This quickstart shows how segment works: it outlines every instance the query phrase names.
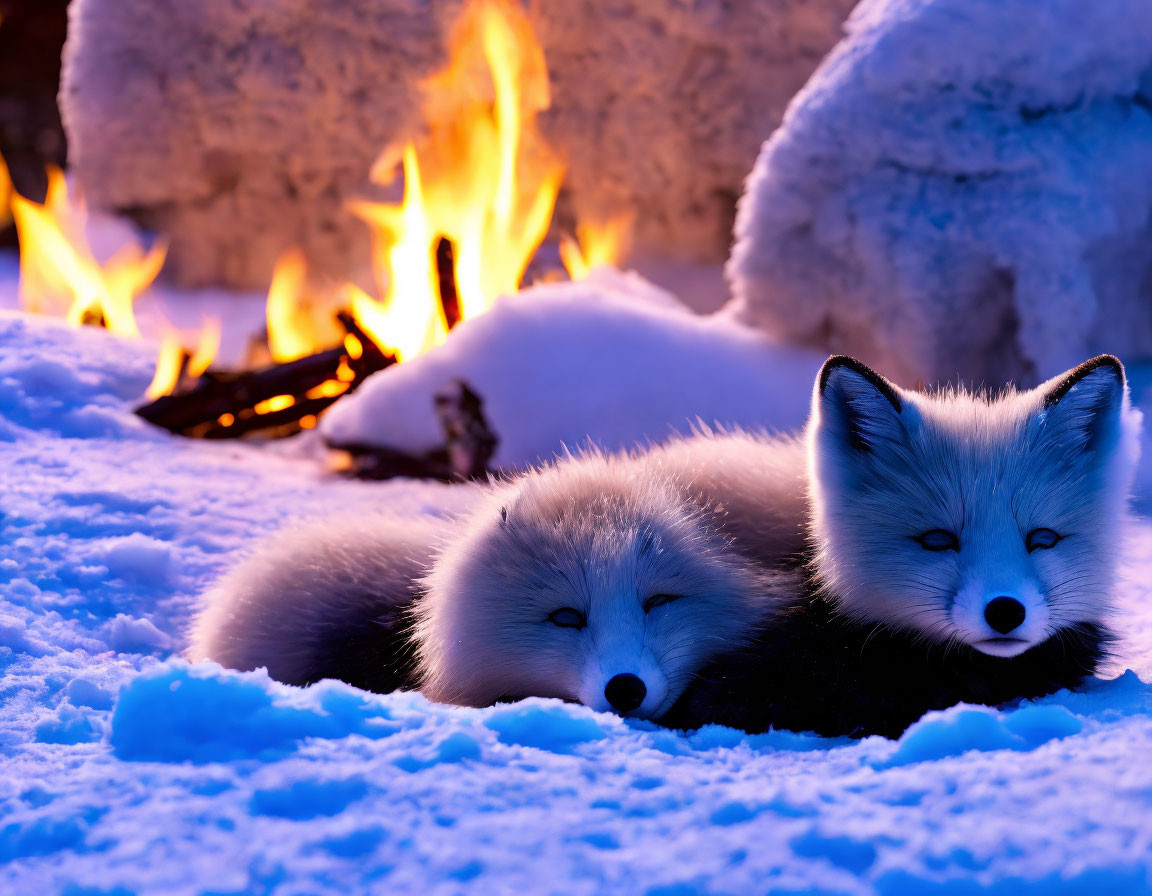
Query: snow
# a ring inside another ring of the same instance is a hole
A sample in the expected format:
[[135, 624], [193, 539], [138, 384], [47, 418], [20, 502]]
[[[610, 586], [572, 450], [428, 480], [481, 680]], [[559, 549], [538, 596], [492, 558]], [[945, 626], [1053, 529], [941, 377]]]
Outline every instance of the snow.
[[1102, 351], [1144, 360], [1152, 357], [1152, 316], [1148, 314], [1152, 268], [1152, 20], [1146, 0], [864, 0], [848, 19], [846, 36], [794, 99], [781, 127], [765, 142], [740, 204], [729, 274], [735, 295], [731, 310], [738, 318], [784, 340], [857, 356], [903, 384], [970, 380], [996, 386], [1008, 380], [1038, 382]]
[[[958, 707], [923, 718], [898, 741], [825, 739], [784, 730], [755, 736], [713, 726], [689, 736], [538, 698], [482, 710], [434, 705], [418, 694], [368, 695], [333, 681], [302, 689], [177, 658], [200, 591], [257, 537], [297, 517], [373, 509], [436, 517], [462, 500], [453, 487], [417, 482], [353, 483], [330, 478], [303, 441], [270, 446], [190, 442], [155, 431], [129, 413], [150, 378], [152, 350], [99, 333], [12, 314], [0, 317], [0, 713], [0, 892], [81, 894], [414, 893], [731, 894], [748, 892], [882, 894], [1152, 893], [1152, 687], [1152, 596], [1152, 522], [1135, 521], [1121, 603], [1124, 638], [1106, 675], [1085, 688], [1014, 708]], [[772, 359], [778, 381], [807, 401], [807, 358]], [[744, 364], [739, 356], [710, 359], [719, 368]]]
[[674, 297], [637, 276], [603, 269], [584, 281], [539, 286], [502, 299], [487, 314], [462, 322], [444, 344], [401, 365], [376, 373], [353, 395], [337, 404], [321, 423], [323, 435], [336, 444], [368, 443], [421, 453], [444, 443], [433, 409], [433, 395], [456, 378], [463, 378], [484, 400], [485, 415], [500, 439], [493, 461], [498, 468], [522, 467], [552, 458], [563, 445], [574, 448], [590, 442], [611, 450], [665, 439], [674, 431], [687, 432], [696, 421], [797, 428], [807, 416], [811, 387], [824, 355], [771, 343], [761, 333], [723, 318], [695, 316]]

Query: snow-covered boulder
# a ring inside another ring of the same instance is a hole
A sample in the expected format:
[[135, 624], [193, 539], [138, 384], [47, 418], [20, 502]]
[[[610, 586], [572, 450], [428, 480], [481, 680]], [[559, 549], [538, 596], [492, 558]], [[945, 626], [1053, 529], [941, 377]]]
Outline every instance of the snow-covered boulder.
[[444, 443], [432, 401], [437, 390], [461, 377], [485, 400], [485, 414], [500, 439], [493, 463], [502, 469], [529, 465], [591, 442], [609, 450], [667, 438], [673, 431], [687, 432], [695, 421], [784, 429], [798, 427], [806, 418], [812, 384], [823, 357], [813, 352], [775, 345], [759, 332], [721, 317], [698, 317], [641, 278], [604, 269], [582, 282], [540, 286], [500, 300], [488, 313], [461, 323], [441, 347], [372, 376], [356, 393], [338, 402], [321, 421], [321, 433], [333, 444], [375, 444], [413, 452], [426, 451]]
[[906, 384], [961, 378], [997, 384], [1011, 378], [1033, 383], [1103, 350], [1129, 358], [1152, 356], [1152, 9], [1146, 0], [866, 0], [851, 16], [846, 37], [794, 100], [780, 129], [764, 144], [738, 213], [736, 246], [728, 267], [736, 316], [786, 340], [860, 356]]
[[[166, 278], [185, 284], [265, 288], [278, 255], [295, 244], [304, 248], [314, 271], [344, 277], [367, 261], [368, 231], [343, 205], [366, 187], [369, 169], [383, 148], [421, 128], [421, 81], [444, 65], [444, 36], [463, 4], [460, 0], [168, 0], [72, 0], [61, 99], [71, 166], [95, 206], [124, 210], [172, 237]], [[779, 122], [787, 103], [838, 39], [852, 0], [758, 0], [754, 3], [668, 3], [661, 0], [538, 0], [525, 6], [547, 57], [553, 101], [540, 126], [568, 163], [560, 213], [567, 223], [636, 212], [636, 250], [720, 263], [727, 257], [735, 200], [761, 141]]]

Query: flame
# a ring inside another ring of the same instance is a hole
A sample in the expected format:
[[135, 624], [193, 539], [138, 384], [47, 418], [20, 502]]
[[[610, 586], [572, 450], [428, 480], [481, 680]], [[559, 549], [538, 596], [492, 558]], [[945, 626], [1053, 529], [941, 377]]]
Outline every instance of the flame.
[[41, 205], [13, 192], [11, 206], [19, 237], [21, 273], [20, 293], [22, 303], [26, 310], [63, 316], [75, 324], [101, 320], [107, 328], [118, 335], [136, 337], [140, 335], [132, 307], [134, 299], [150, 285], [159, 273], [166, 256], [166, 245], [159, 243], [146, 252], [138, 245], [130, 244], [123, 247], [102, 265], [95, 259], [84, 234], [86, 212], [82, 203], [72, 201], [63, 174], [59, 169], [50, 168], [46, 201]]
[[[523, 11], [512, 0], [476, 0], [468, 5], [450, 37], [450, 65], [426, 82], [427, 135], [406, 145], [400, 155], [404, 179], [404, 197], [400, 206], [358, 201], [349, 207], [372, 226], [377, 287], [385, 298], [379, 302], [354, 287], [350, 292], [353, 316], [380, 347], [402, 360], [441, 343], [447, 334], [447, 324], [441, 304], [435, 257], [435, 244], [445, 236], [455, 248], [454, 274], [461, 320], [484, 313], [500, 295], [516, 292], [528, 264], [547, 232], [564, 168], [535, 127], [535, 116], [551, 103], [544, 53]], [[373, 180], [387, 184], [395, 174], [395, 150], [385, 152], [373, 170]]]
[[338, 344], [340, 336], [331, 316], [321, 302], [313, 301], [307, 292], [307, 269], [304, 254], [298, 249], [291, 249], [282, 255], [275, 266], [266, 304], [266, 323], [269, 348], [273, 361], [283, 363], [307, 356]]
[[617, 264], [626, 252], [628, 239], [633, 223], [633, 214], [621, 214], [602, 223], [585, 223], [578, 225], [575, 239], [569, 236], [563, 237], [560, 244], [560, 253], [562, 262], [572, 281], [582, 279], [597, 267]]
[[194, 379], [206, 372], [219, 351], [221, 339], [221, 325], [219, 320], [211, 319], [202, 326], [197, 336], [195, 348], [190, 351], [186, 348], [183, 334], [171, 327], [167, 328], [158, 355], [155, 375], [145, 395], [152, 400], [173, 392], [184, 374]]
[[6, 227], [11, 218], [11, 203], [13, 195], [13, 188], [8, 168], [2, 156], [0, 156], [0, 228]]
[[[379, 348], [403, 361], [443, 342], [452, 321], [481, 315], [502, 295], [515, 292], [548, 229], [564, 172], [562, 163], [540, 134], [535, 119], [551, 102], [545, 56], [519, 0], [469, 0], [449, 39], [449, 64], [425, 83], [425, 133], [416, 139], [387, 149], [372, 168], [372, 181], [387, 185], [402, 173], [404, 189], [401, 203], [352, 202], [348, 208], [368, 223], [372, 233], [375, 296], [347, 283], [335, 294]], [[70, 197], [62, 172], [52, 168], [45, 203], [34, 203], [12, 191], [6, 166], [0, 158], [0, 220], [11, 204], [21, 246], [21, 299], [27, 310], [55, 314], [75, 323], [101, 322], [116, 334], [139, 336], [132, 303], [156, 278], [166, 256], [166, 246], [126, 245], [104, 263], [98, 262], [84, 236], [85, 207]], [[301, 396], [277, 395], [256, 405], [257, 414], [273, 413], [305, 400], [333, 398], [346, 392], [357, 377], [350, 362], [362, 358], [366, 345], [337, 326], [331, 301], [320, 301], [309, 292], [306, 263], [302, 252], [292, 248], [277, 261], [268, 293], [265, 318], [272, 360], [285, 363], [343, 343], [346, 357], [333, 377]], [[172, 393], [183, 376], [198, 376], [208, 368], [220, 346], [220, 324], [213, 320], [193, 337], [166, 323], [149, 398]], [[599, 224], [577, 226], [577, 238], [563, 241], [560, 255], [574, 280], [598, 266], [615, 262], [622, 253], [632, 218], [623, 216]], [[236, 421], [226, 413], [217, 421], [226, 428]], [[452, 255], [437, 251], [447, 239]], [[452, 302], [444, 284], [452, 276]]]

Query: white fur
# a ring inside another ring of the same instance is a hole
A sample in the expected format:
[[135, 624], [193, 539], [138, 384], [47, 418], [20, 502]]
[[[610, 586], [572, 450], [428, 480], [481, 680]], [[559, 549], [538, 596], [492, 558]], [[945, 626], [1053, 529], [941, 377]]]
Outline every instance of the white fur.
[[703, 506], [717, 513], [720, 526], [733, 540], [735, 549], [769, 566], [799, 555], [806, 546], [807, 492], [806, 445], [804, 439], [793, 436], [775, 436], [738, 430], [716, 431], [703, 427], [692, 437], [674, 439], [632, 459], [654, 475], [668, 476], [687, 488]]
[[[880, 389], [854, 368], [829, 362], [828, 375], [816, 384], [809, 430], [809, 457], [817, 576], [845, 613], [854, 618], [912, 630], [934, 641], [957, 640], [991, 655], [1016, 656], [1064, 627], [1101, 622], [1108, 613], [1123, 519], [1138, 452], [1140, 414], [1131, 408], [1126, 385], [1113, 366], [1100, 366], [1087, 373], [1054, 405], [1044, 403], [1068, 373], [1029, 391], [983, 396], [957, 390], [925, 395], [892, 387], [902, 405], [899, 413]], [[1025, 622], [1005, 639], [984, 620], [985, 606], [998, 595], [1018, 599], [1026, 609]], [[915, 538], [935, 528], [957, 533], [960, 550], [926, 551]], [[1048, 528], [1065, 537], [1051, 549], [1027, 551], [1025, 540], [1030, 530]], [[853, 432], [870, 445], [870, 451], [853, 446]]]
[[[502, 698], [536, 695], [577, 700], [597, 710], [611, 710], [604, 688], [615, 675], [629, 673], [643, 680], [648, 694], [632, 715], [657, 719], [675, 701], [695, 671], [714, 654], [740, 643], [782, 595], [795, 593], [792, 578], [764, 570], [731, 549], [713, 514], [701, 508], [684, 477], [649, 468], [632, 457], [591, 454], [566, 459], [498, 488], [468, 516], [462, 535], [446, 548], [422, 583], [427, 596], [417, 604], [415, 634], [425, 694], [436, 700], [481, 706]], [[556, 627], [547, 617], [560, 608], [574, 608], [588, 617], [585, 629]], [[674, 594], [680, 598], [646, 612], [644, 602], [656, 594]]]
[[[322, 520], [287, 530], [263, 542], [210, 592], [193, 630], [188, 656], [241, 669], [266, 667], [274, 678], [291, 683], [309, 682], [332, 652], [342, 650], [348, 625], [409, 605], [421, 577], [415, 640], [424, 692], [441, 701], [483, 705], [506, 696], [558, 696], [610, 711], [603, 690], [613, 675], [627, 672], [640, 676], [649, 691], [636, 716], [655, 717], [668, 708], [698, 667], [713, 654], [740, 641], [778, 595], [796, 591], [790, 577], [756, 568], [745, 556], [770, 566], [804, 548], [804, 447], [801, 441], [739, 432], [705, 432], [639, 453], [607, 456], [594, 452], [571, 456], [508, 482], [474, 487], [476, 507], [458, 520], [427, 521], [382, 516], [366, 520]], [[545, 620], [548, 613], [568, 604], [588, 612], [587, 630], [560, 629]], [[644, 613], [643, 601], [654, 593], [683, 592], [683, 599]]]
[[385, 517], [334, 518], [287, 529], [262, 542], [205, 596], [204, 608], [194, 624], [187, 655], [193, 661], [210, 660], [245, 671], [265, 667], [275, 679], [298, 685], [315, 679], [312, 672], [330, 650], [339, 649], [339, 637], [349, 620], [370, 619], [404, 606], [413, 598], [412, 585], [425, 569], [439, 543], [452, 526], [451, 522]]

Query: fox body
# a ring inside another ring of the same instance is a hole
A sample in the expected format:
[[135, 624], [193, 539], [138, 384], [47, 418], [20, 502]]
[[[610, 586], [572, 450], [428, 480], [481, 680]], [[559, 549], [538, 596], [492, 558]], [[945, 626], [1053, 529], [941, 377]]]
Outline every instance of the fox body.
[[[654, 719], [665, 712], [704, 662], [748, 636], [782, 598], [796, 590], [795, 577], [734, 550], [723, 526], [730, 513], [716, 497], [722, 491], [694, 449], [649, 468], [635, 456], [591, 453], [562, 460], [511, 481], [477, 488], [470, 510], [457, 520], [433, 522], [387, 518], [316, 523], [275, 536], [229, 573], [211, 593], [193, 631], [189, 658], [214, 660], [241, 670], [266, 666], [273, 677], [296, 685], [332, 676], [377, 692], [417, 686], [433, 700], [479, 706], [524, 696], [553, 696], [582, 702], [596, 709]], [[793, 554], [803, 545], [793, 519], [775, 522], [762, 513], [755, 533], [758, 553]], [[802, 477], [789, 484], [795, 500], [803, 500]], [[775, 496], [780, 476], [764, 476]]]
[[899, 389], [852, 358], [829, 359], [816, 384], [807, 434], [810, 532], [806, 587], [748, 645], [711, 663], [666, 719], [668, 724], [691, 727], [714, 721], [757, 732], [774, 725], [829, 734], [898, 733], [928, 710], [961, 702], [1000, 703], [1076, 685], [1095, 670], [1109, 643], [1108, 618], [1121, 530], [1138, 449], [1139, 414], [1130, 408], [1123, 369], [1115, 357], [1096, 358], [1032, 391], [983, 396], [954, 390], [928, 396]]
[[383, 692], [414, 687], [416, 670], [407, 632], [407, 615], [416, 593], [414, 585], [425, 572], [440, 542], [449, 537], [454, 522], [379, 516], [319, 520], [283, 530], [266, 540], [231, 570], [205, 595], [204, 606], [191, 631], [187, 657], [194, 661], [210, 660], [243, 671], [264, 667], [274, 679], [296, 685], [303, 685], [334, 677], [364, 689]]

